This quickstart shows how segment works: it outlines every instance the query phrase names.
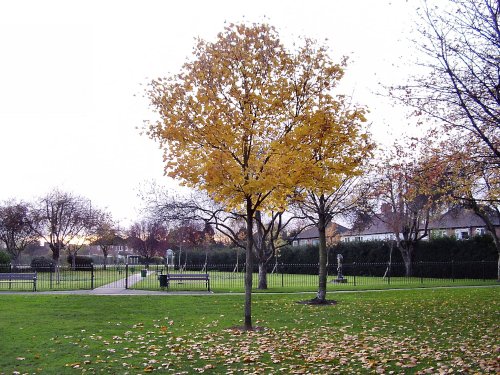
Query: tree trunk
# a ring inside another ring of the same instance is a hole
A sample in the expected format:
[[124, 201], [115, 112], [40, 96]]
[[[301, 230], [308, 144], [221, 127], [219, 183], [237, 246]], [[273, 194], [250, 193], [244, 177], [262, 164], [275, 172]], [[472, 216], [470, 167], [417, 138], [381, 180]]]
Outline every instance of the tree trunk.
[[390, 277], [391, 270], [392, 266], [392, 255], [393, 251], [394, 243], [393, 241], [389, 241], [389, 258], [387, 267], [385, 272], [383, 278]]
[[496, 234], [495, 232], [492, 236], [494, 241], [495, 246], [497, 250], [498, 255], [497, 276], [497, 281], [500, 282], [500, 240]]
[[496, 232], [490, 232], [492, 235], [495, 246], [497, 250], [498, 255], [497, 276], [497, 281], [500, 282], [500, 240]]
[[101, 246], [101, 249], [103, 253], [103, 269], [106, 270], [107, 266], [108, 249], [108, 245], [103, 245], [105, 246]]
[[324, 211], [324, 198], [322, 195], [320, 198], [320, 207], [318, 219], [319, 245], [319, 273], [318, 271], [319, 282], [317, 296], [316, 298], [318, 303], [324, 303], [326, 300], [327, 276], [327, 261], [326, 238], [326, 219]]
[[53, 253], [52, 255], [55, 265], [56, 283], [59, 284], [60, 282], [60, 271], [59, 267], [60, 249], [60, 244], [58, 243], [56, 244], [50, 244], [49, 246]]
[[497, 264], [497, 282], [500, 282], [500, 253], [499, 256]]
[[500, 239], [498, 235], [494, 226], [490, 224], [491, 225], [487, 225], [487, 227], [493, 239], [494, 244], [497, 250], [498, 256], [497, 276], [497, 281], [500, 282]]
[[319, 280], [317, 298], [319, 302], [324, 302], [326, 299], [327, 277], [327, 256], [326, 245], [325, 228], [319, 230], [319, 274], [318, 272]]
[[268, 289], [267, 278], [267, 264], [261, 261], [259, 261], [259, 267], [258, 284], [258, 288], [259, 290], [263, 290]]
[[244, 330], [252, 330], [253, 328], [252, 324], [251, 309], [252, 286], [253, 266], [253, 259], [252, 255], [253, 249], [253, 212], [251, 199], [247, 197], [246, 218], [246, 234], [247, 238], [246, 251], [246, 260], [245, 277], [244, 281], [245, 285], [245, 295], [244, 318]]
[[409, 277], [413, 276], [413, 266], [412, 261], [413, 261], [412, 257], [413, 249], [411, 244], [407, 244], [403, 245], [400, 242], [398, 245], [404, 262], [405, 268], [405, 273], [406, 277]]
[[255, 210], [255, 220], [257, 227], [257, 236], [254, 240], [254, 246], [256, 249], [256, 253], [259, 264], [258, 283], [258, 289], [263, 290], [267, 289], [267, 283], [266, 250], [266, 243], [262, 229], [261, 214], [260, 210]]
[[[500, 239], [498, 233], [494, 224], [490, 217], [481, 207], [473, 197], [471, 193], [471, 198], [466, 201], [472, 209], [476, 215], [480, 217], [485, 224], [486, 228], [489, 232], [493, 239], [498, 254], [497, 281], [500, 282]], [[496, 215], [497, 220], [500, 220], [500, 212], [496, 209]]]
[[12, 259], [11, 264], [18, 265], [19, 263], [19, 261], [21, 253], [19, 250], [18, 252], [14, 252], [14, 253], [10, 255], [13, 255]]
[[60, 253], [60, 249], [58, 245], [51, 245], [49, 246], [52, 251], [52, 257], [57, 266], [58, 262], [59, 264]]

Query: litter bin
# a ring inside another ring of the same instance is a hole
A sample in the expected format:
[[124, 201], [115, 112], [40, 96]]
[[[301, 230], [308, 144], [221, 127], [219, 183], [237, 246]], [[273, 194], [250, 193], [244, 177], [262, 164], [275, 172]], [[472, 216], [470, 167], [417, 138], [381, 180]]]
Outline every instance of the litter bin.
[[147, 275], [147, 271], [148, 270], [144, 269], [142, 270], [141, 271], [141, 277], [146, 277]]
[[166, 274], [162, 274], [158, 276], [159, 282], [160, 283], [160, 287], [163, 288], [168, 287], [168, 279]]

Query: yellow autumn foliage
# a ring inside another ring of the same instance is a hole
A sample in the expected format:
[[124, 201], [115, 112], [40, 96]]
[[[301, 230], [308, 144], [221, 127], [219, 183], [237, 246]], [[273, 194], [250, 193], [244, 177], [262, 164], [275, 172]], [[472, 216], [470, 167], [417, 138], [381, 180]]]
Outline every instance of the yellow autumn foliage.
[[153, 80], [148, 90], [149, 99], [160, 117], [157, 122], [149, 124], [148, 135], [159, 142], [164, 151], [166, 174], [192, 187], [206, 191], [215, 200], [235, 210], [250, 202], [252, 209], [284, 208], [292, 191], [297, 187], [318, 191], [330, 190], [346, 176], [357, 174], [359, 165], [369, 154], [372, 146], [362, 126], [365, 121], [365, 110], [351, 108], [346, 98], [333, 96], [332, 90], [343, 75], [344, 62], [334, 64], [327, 53], [327, 49], [307, 39], [297, 51], [291, 52], [282, 45], [275, 29], [267, 25], [229, 25], [217, 38], [215, 42], [198, 41], [192, 61], [186, 63], [180, 73], [169, 78]]

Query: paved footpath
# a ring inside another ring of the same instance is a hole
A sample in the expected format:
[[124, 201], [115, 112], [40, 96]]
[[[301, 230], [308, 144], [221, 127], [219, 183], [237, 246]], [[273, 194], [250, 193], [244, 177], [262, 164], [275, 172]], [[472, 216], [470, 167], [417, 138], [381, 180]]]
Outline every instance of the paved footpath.
[[[129, 288], [142, 280], [141, 273], [139, 272], [131, 275], [127, 278], [120, 279], [113, 282], [88, 291], [90, 294], [103, 295], [122, 294], [126, 291], [127, 292], [131, 290], [125, 288], [126, 283]], [[148, 270], [148, 274], [153, 274], [156, 272], [149, 272]]]
[[[52, 291], [40, 291], [34, 292], [30, 291], [22, 292], [0, 292], [0, 295], [22, 294], [31, 295], [97, 295], [114, 296], [139, 295], [160, 295], [164, 296], [185, 295], [210, 295], [215, 294], [211, 291], [171, 291], [153, 290], [125, 289], [125, 277], [112, 283], [101, 286], [92, 290], [74, 290]], [[500, 288], [500, 284], [495, 285], [469, 286], [448, 286], [436, 287], [414, 288], [405, 288], [362, 290], [351, 290], [329, 291], [329, 295], [335, 294], [354, 293], [386, 292], [409, 290], [455, 289], [486, 288]], [[261, 294], [270, 295], [310, 295], [316, 292], [267, 292]], [[130, 287], [141, 280], [141, 274], [137, 273], [128, 277], [128, 286]], [[229, 293], [216, 293], [216, 295], [245, 295], [241, 292], [231, 292]], [[155, 273], [153, 270], [151, 273]]]

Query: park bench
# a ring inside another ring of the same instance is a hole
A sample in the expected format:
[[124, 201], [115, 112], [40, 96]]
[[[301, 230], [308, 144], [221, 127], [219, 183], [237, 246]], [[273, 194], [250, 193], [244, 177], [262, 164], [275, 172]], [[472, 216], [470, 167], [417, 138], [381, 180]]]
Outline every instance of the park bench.
[[0, 273], [0, 283], [9, 283], [9, 288], [11, 288], [13, 282], [14, 283], [32, 283], [33, 285], [33, 291], [36, 291], [37, 272], [33, 273]]
[[[160, 282], [160, 286], [169, 288], [171, 281], [178, 281], [182, 282], [187, 281], [204, 281], [206, 284], [207, 290], [210, 291], [210, 283], [209, 274], [204, 273], [196, 274], [188, 274], [182, 273], [176, 274], [172, 274], [167, 274], [159, 276]], [[164, 284], [162, 286], [162, 280]]]

